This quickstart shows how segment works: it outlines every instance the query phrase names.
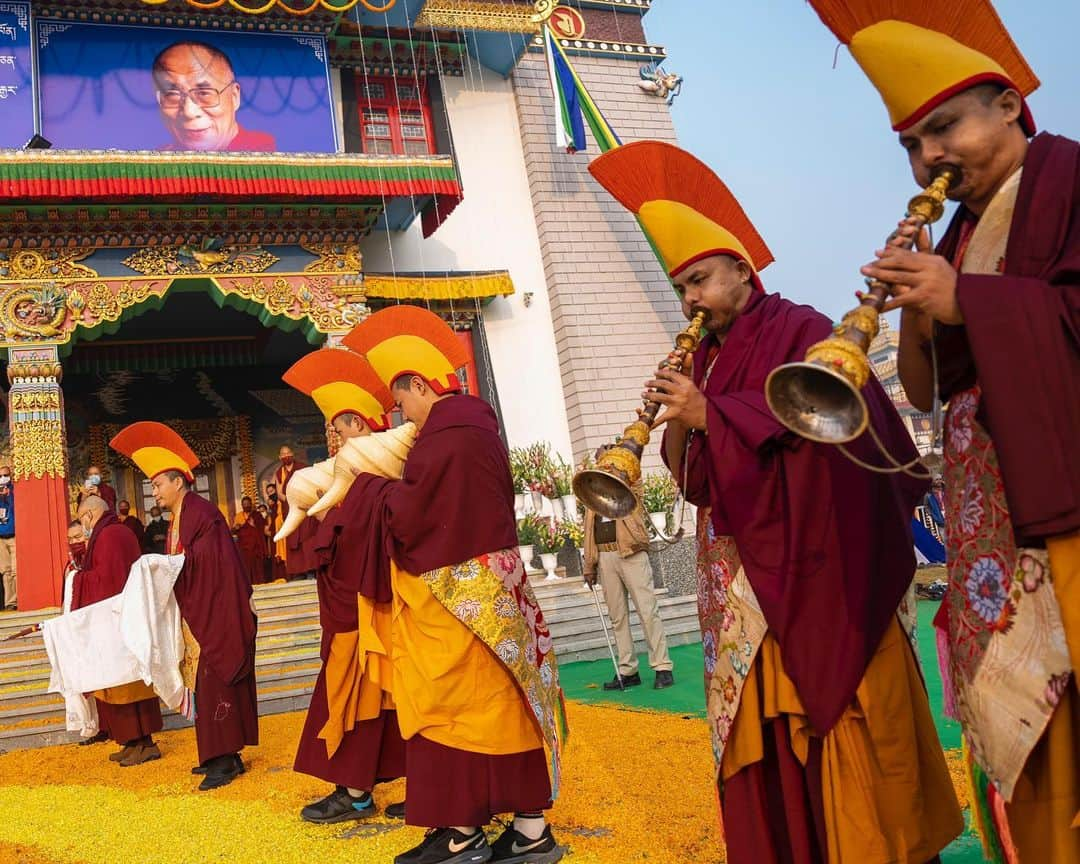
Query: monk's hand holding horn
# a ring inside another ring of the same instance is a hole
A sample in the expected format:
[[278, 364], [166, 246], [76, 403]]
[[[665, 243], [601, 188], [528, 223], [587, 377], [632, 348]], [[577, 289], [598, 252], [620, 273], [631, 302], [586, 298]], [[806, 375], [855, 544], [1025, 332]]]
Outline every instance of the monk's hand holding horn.
[[655, 421], [653, 428], [657, 428], [665, 423], [676, 420], [690, 428], [704, 431], [706, 427], [706, 399], [689, 375], [669, 369], [662, 369], [655, 372], [655, 378], [646, 382], [642, 398], [660, 403], [665, 409], [662, 415]]

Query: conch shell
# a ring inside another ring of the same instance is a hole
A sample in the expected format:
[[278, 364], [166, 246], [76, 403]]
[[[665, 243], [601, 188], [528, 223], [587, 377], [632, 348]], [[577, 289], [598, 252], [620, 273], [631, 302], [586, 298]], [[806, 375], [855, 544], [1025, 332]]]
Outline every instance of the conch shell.
[[406, 459], [416, 439], [417, 430], [413, 423], [406, 423], [399, 427], [365, 436], [347, 439], [334, 460], [334, 479], [329, 489], [307, 512], [313, 516], [331, 508], [343, 500], [356, 477], [361, 473], [368, 473], [383, 477], [396, 479], [401, 477]]
[[273, 539], [277, 543], [289, 536], [298, 528], [309, 513], [309, 508], [321, 498], [334, 481], [334, 459], [328, 459], [295, 472], [289, 480], [286, 490], [286, 499], [290, 508], [282, 526]]

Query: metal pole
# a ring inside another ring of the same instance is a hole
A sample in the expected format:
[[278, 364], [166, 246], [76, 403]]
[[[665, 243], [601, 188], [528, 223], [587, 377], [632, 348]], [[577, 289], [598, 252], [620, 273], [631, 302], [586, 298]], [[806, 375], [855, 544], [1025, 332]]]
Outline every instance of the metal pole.
[[618, 663], [607, 624], [606, 617], [601, 608], [597, 594], [596, 584], [589, 586], [592, 594], [598, 615], [600, 619], [607, 644], [615, 672], [616, 680], [618, 681], [620, 690], [625, 690], [622, 677], [619, 668]]

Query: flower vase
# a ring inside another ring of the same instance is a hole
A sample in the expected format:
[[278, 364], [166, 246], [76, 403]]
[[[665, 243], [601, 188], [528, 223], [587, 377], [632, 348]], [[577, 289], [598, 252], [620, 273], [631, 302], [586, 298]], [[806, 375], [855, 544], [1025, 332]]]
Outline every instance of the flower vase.
[[524, 514], [525, 506], [525, 492], [515, 492], [515, 515], [519, 517]]
[[542, 492], [533, 490], [530, 493], [533, 510], [532, 511], [542, 515], [544, 496]]
[[561, 498], [556, 497], [548, 499], [552, 510], [553, 516], [556, 520], [560, 521], [564, 519], [563, 506]]
[[558, 559], [556, 553], [542, 553], [540, 556], [543, 569], [546, 571], [546, 580], [548, 581], [561, 579], [556, 573], [556, 569], [558, 565]]
[[579, 521], [578, 507], [576, 495], [571, 494], [561, 496], [561, 499], [564, 512], [564, 518], [575, 522]]
[[519, 545], [519, 552], [525, 568], [526, 572], [532, 570], [532, 563], [534, 555], [534, 545]]
[[665, 512], [656, 512], [648, 514], [654, 529], [659, 536], [664, 537], [666, 534], [668, 514]]

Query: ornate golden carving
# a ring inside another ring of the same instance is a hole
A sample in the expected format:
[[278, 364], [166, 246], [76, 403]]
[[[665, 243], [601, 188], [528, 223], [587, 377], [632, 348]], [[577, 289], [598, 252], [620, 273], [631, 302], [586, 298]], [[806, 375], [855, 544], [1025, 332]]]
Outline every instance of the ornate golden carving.
[[650, 430], [648, 425], [640, 421], [636, 421], [624, 429], [623, 434], [624, 439], [636, 442], [643, 447], [648, 444], [650, 437]]
[[93, 254], [94, 249], [53, 249], [46, 252], [30, 250], [0, 251], [0, 279], [13, 280], [76, 278], [92, 278], [98, 275], [95, 270], [85, 265], [77, 263]]
[[598, 462], [597, 467], [612, 468], [621, 473], [631, 485], [637, 483], [641, 478], [641, 469], [640, 460], [630, 451], [620, 447], [612, 447], [603, 454]]
[[317, 260], [305, 266], [304, 272], [327, 274], [333, 273], [352, 274], [361, 274], [363, 269], [363, 263], [362, 254], [357, 244], [343, 244], [322, 243], [318, 244], [300, 244], [303, 250], [317, 256]]
[[55, 345], [41, 348], [13, 348], [10, 353], [9, 375], [12, 384], [8, 399], [12, 468], [16, 480], [47, 477], [63, 477], [66, 472], [66, 455], [61, 393], [59, 383], [60, 366]]
[[879, 314], [869, 306], [861, 305], [848, 312], [844, 317], [842, 324], [853, 328], [867, 335], [869, 341], [872, 341], [879, 331]]
[[216, 246], [211, 242], [205, 242], [202, 247], [185, 246], [144, 248], [124, 260], [124, 265], [142, 274], [155, 276], [205, 274], [243, 274], [263, 272], [281, 259], [260, 247], [244, 247]]
[[35, 287], [13, 286], [6, 291], [0, 304], [0, 321], [6, 341], [27, 341], [55, 338], [61, 334], [63, 321], [67, 315], [66, 291], [50, 282]]
[[834, 337], [814, 344], [807, 350], [806, 362], [818, 363], [829, 366], [842, 374], [859, 390], [864, 386], [870, 376], [870, 368], [867, 356], [856, 344], [844, 338]]
[[[470, 29], [493, 32], [530, 33], [540, 33], [541, 23], [533, 18], [538, 12], [531, 5], [499, 2], [478, 2], [474, 0], [429, 0], [415, 23], [415, 28], [456, 29]], [[552, 8], [557, 4], [551, 3]]]
[[253, 460], [253, 447], [250, 418], [244, 415], [236, 417], [236, 430], [237, 448], [240, 460], [241, 488], [242, 496], [250, 497], [254, 501], [258, 500], [257, 483]]

